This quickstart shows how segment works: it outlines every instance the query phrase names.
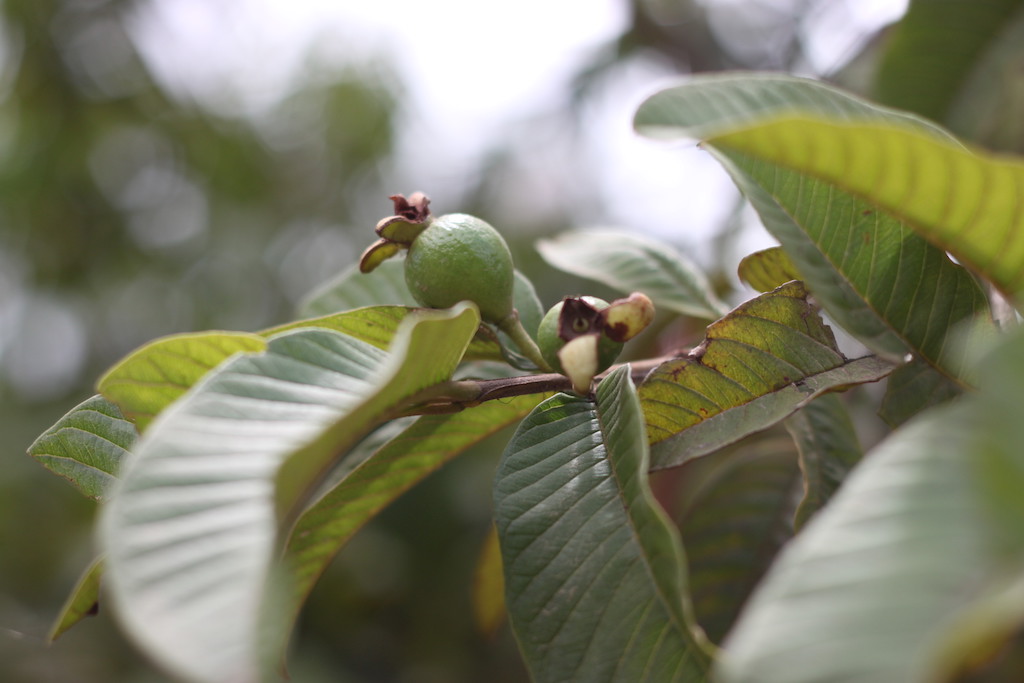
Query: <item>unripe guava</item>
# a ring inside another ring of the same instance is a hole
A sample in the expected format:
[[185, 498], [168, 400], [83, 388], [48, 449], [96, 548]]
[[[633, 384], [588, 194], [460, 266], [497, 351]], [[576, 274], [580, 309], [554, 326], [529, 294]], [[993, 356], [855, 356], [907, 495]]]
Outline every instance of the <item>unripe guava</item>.
[[409, 247], [405, 263], [405, 280], [413, 296], [421, 305], [432, 308], [448, 308], [461, 301], [470, 300], [478, 305], [483, 321], [499, 323], [513, 313], [514, 266], [509, 248], [499, 233], [485, 221], [467, 214], [448, 214], [434, 218], [425, 229], [416, 236]]
[[[564, 300], [554, 305], [544, 316], [538, 329], [537, 342], [543, 357], [552, 368], [561, 373], [565, 372], [558, 354], [568, 341], [559, 336], [561, 324], [560, 318], [565, 304]], [[597, 346], [597, 372], [601, 372], [611, 366], [621, 353], [624, 344], [613, 340], [601, 333]], [[573, 334], [580, 336], [593, 333], [597, 331], [590, 328], [591, 323], [581, 317], [570, 322]], [[596, 310], [600, 311], [608, 307], [610, 303], [596, 297], [586, 296], [580, 298]]]

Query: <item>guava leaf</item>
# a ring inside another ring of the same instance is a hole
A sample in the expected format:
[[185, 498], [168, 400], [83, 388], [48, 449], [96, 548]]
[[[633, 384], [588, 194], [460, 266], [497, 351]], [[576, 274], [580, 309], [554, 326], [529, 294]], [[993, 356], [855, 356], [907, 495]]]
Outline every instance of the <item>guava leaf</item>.
[[[402, 320], [415, 311], [424, 309], [401, 306], [372, 306], [286, 323], [260, 332], [261, 336], [271, 336], [289, 330], [318, 327], [342, 333], [368, 343], [378, 348], [387, 349], [391, 344]], [[473, 339], [466, 351], [464, 360], [484, 360], [499, 361], [503, 360], [501, 348], [491, 334], [479, 333]]]
[[[146, 429], [152, 419], [210, 371], [234, 353], [258, 351], [266, 347], [266, 338], [291, 330], [314, 328], [326, 329], [348, 335], [382, 349], [390, 346], [402, 321], [416, 309], [402, 306], [373, 306], [288, 323], [255, 333], [213, 331], [172, 335], [154, 340], [137, 349], [113, 366], [97, 383], [101, 394], [119, 406], [141, 431]], [[503, 360], [501, 348], [492, 336], [482, 333], [475, 336], [466, 351], [465, 360]]]
[[175, 675], [193, 681], [258, 680], [261, 672], [277, 666], [282, 653], [274, 646], [279, 637], [262, 626], [275, 623], [281, 605], [273, 586], [280, 520], [291, 518], [324, 471], [362, 436], [425, 388], [446, 380], [455, 368], [480, 322], [475, 306], [462, 304], [449, 310], [420, 312], [405, 319], [389, 353], [337, 332], [315, 328], [288, 331], [268, 339], [266, 351], [235, 356], [210, 373], [158, 417], [137, 445], [118, 489], [100, 518], [100, 538], [107, 557], [105, 581], [117, 616], [146, 653]]
[[49, 470], [66, 479], [87, 497], [97, 500], [105, 500], [116, 479], [121, 463], [129, 455], [128, 451], [138, 436], [135, 426], [123, 417], [117, 405], [100, 396], [93, 396], [71, 410], [35, 440], [27, 452]]
[[361, 273], [357, 264], [346, 268], [335, 278], [321, 285], [299, 303], [299, 316], [303, 318], [321, 317], [348, 310], [374, 306], [402, 306], [413, 307], [417, 305], [405, 283], [404, 274], [404, 259], [398, 258], [381, 262], [371, 273]]
[[327, 329], [353, 337], [381, 349], [388, 349], [400, 324], [416, 308], [396, 305], [375, 305], [288, 322], [262, 331], [261, 336], [268, 337], [290, 330], [313, 328]]
[[[793, 492], [799, 484], [801, 476], [792, 444], [788, 439], [775, 437], [738, 445], [735, 450], [715, 454], [707, 459], [712, 471], [701, 486], [686, 497], [678, 521], [688, 561], [691, 592], [696, 618], [711, 640], [719, 643], [731, 627], [746, 600], [769, 566], [777, 551], [793, 534]], [[704, 465], [697, 460], [681, 470], [688, 478], [690, 465]]]
[[538, 242], [537, 249], [549, 264], [572, 274], [600, 282], [627, 294], [637, 290], [647, 294], [658, 307], [686, 315], [715, 320], [728, 310], [715, 295], [703, 272], [671, 246], [651, 239], [628, 233], [604, 231], [578, 231], [565, 233]]
[[652, 470], [674, 467], [698, 457], [712, 453], [745, 437], [763, 430], [782, 421], [814, 399], [829, 392], [843, 390], [851, 386], [879, 381], [892, 372], [894, 365], [873, 355], [848, 361], [834, 369], [811, 375], [779, 389], [711, 416], [652, 446]]
[[780, 247], [771, 247], [748, 255], [741, 260], [737, 269], [739, 278], [757, 291], [762, 292], [768, 292], [790, 281], [802, 279], [785, 250]]
[[294, 452], [284, 461], [276, 478], [276, 492], [279, 517], [283, 519], [296, 512], [336, 462], [339, 452], [337, 443], [346, 443], [349, 448], [372, 427], [395, 417], [404, 403], [411, 404], [425, 400], [421, 393], [450, 379], [462, 360], [480, 325], [479, 312], [474, 303], [462, 302], [451, 308], [439, 310], [423, 309], [404, 322], [388, 352], [389, 364], [381, 368], [378, 388], [328, 431], [302, 449]]
[[879, 416], [892, 428], [896, 428], [918, 413], [962, 395], [964, 390], [950, 379], [919, 359], [914, 360], [899, 367], [889, 376], [885, 395], [878, 412]]
[[96, 614], [98, 609], [101, 579], [103, 572], [103, 559], [96, 559], [84, 572], [70, 594], [53, 626], [49, 635], [49, 640], [53, 642], [71, 628], [89, 616]]
[[424, 416], [387, 443], [302, 513], [288, 537], [285, 553], [290, 614], [292, 621], [319, 577], [337, 552], [373, 517], [407, 490], [449, 461], [483, 439], [520, 420], [538, 403], [541, 397], [528, 395], [500, 401], [490, 401], [454, 414]]
[[971, 428], [945, 410], [900, 431], [864, 460], [825, 510], [785, 549], [751, 599], [727, 641], [717, 673], [723, 682], [794, 683], [828, 680], [863, 681], [923, 681], [930, 643], [940, 626], [966, 601], [962, 591], [976, 575], [985, 550], [981, 519], [973, 512], [968, 467], [961, 455]]
[[536, 340], [537, 331], [545, 311], [532, 282], [519, 271], [515, 269], [514, 274], [515, 279], [513, 291], [514, 305], [519, 315], [521, 323], [532, 338]]
[[845, 91], [811, 79], [764, 72], [733, 72], [724, 74], [708, 74], [689, 77], [681, 84], [657, 92], [641, 104], [634, 118], [634, 126], [639, 133], [655, 139], [668, 140], [690, 139], [705, 140], [725, 131], [744, 130], [761, 121], [776, 118], [782, 112], [821, 110], [838, 119], [849, 120], [888, 120], [935, 137], [955, 142], [955, 137], [935, 123], [910, 113], [878, 106]]
[[959, 323], [975, 322], [983, 333], [992, 326], [985, 294], [969, 273], [946, 256], [945, 249], [1013, 294], [1015, 278], [1024, 278], [1024, 237], [1011, 237], [1020, 184], [1015, 164], [974, 156], [944, 131], [916, 117], [876, 106], [815, 81], [775, 75], [735, 75], [701, 78], [652, 96], [638, 110], [635, 123], [639, 131], [658, 138], [695, 137], [720, 160], [758, 211], [766, 227], [780, 241], [811, 290], [834, 319], [872, 349], [895, 360], [909, 350], [955, 378], [963, 372], [965, 346], [948, 345], [948, 333]]
[[800, 468], [803, 476], [803, 497], [795, 513], [794, 526], [798, 531], [812, 515], [824, 506], [856, 464], [861, 460], [862, 450], [850, 416], [838, 395], [828, 394], [815, 399], [786, 420], [785, 424], [798, 448]]
[[[968, 265], [1014, 299], [1024, 286], [1024, 214], [1024, 207], [1016, 205], [1024, 191], [1024, 163], [1007, 157], [996, 157], [910, 128], [881, 122], [844, 122], [810, 115], [766, 121], [756, 127], [716, 137], [716, 145], [776, 164], [833, 185], [904, 221], [905, 225]], [[967, 273], [954, 267], [958, 283]], [[943, 269], [928, 274], [931, 279], [944, 276]], [[961, 319], [953, 315], [950, 325]]]
[[648, 460], [643, 420], [626, 365], [599, 383], [596, 402], [562, 393], [543, 402], [523, 421], [503, 455], [494, 483], [495, 516], [502, 552], [509, 617], [531, 676], [539, 683], [570, 680], [703, 681], [710, 662], [701, 635], [694, 628], [686, 591], [685, 562], [677, 532], [651, 494], [647, 480]]
[[[1018, 410], [1024, 398], [1024, 344], [1018, 334], [990, 362], [979, 383], [979, 393], [928, 411], [907, 423], [865, 457], [830, 502], [783, 551], [751, 599], [729, 637], [717, 672], [724, 683], [808, 683], [826, 680], [918, 682], [944, 680], [988, 660], [1024, 623], [1019, 583], [1024, 575], [1024, 542], [1020, 533], [1024, 510], [1019, 491], [1024, 487], [1024, 462], [1019, 445], [1024, 433]], [[997, 615], [992, 609], [997, 600], [1003, 604]]]
[[910, 3], [907, 13], [893, 28], [887, 39], [876, 73], [872, 94], [882, 104], [915, 112], [936, 121], [947, 122], [951, 112], [963, 98], [971, 82], [984, 77], [984, 69], [979, 68], [986, 56], [1001, 40], [1009, 25], [1024, 9], [1024, 3], [1019, 0], [945, 0], [941, 3], [917, 0]]
[[119, 406], [125, 417], [133, 421], [140, 432], [145, 431], [152, 419], [171, 403], [183, 394], [204, 375], [233, 354], [257, 351], [266, 348], [266, 341], [258, 335], [240, 332], [222, 332], [216, 331], [172, 335], [149, 342], [127, 356], [105, 373], [98, 381], [97, 388], [102, 396]]
[[777, 423], [821, 393], [841, 387], [880, 379], [893, 369], [889, 363], [873, 357], [848, 361], [838, 349], [833, 334], [807, 299], [808, 293], [801, 281], [794, 281], [742, 304], [724, 318], [708, 326], [706, 340], [686, 357], [666, 361], [647, 376], [638, 390], [652, 446], [652, 465], [655, 469], [677, 465], [689, 459], [704, 455]]

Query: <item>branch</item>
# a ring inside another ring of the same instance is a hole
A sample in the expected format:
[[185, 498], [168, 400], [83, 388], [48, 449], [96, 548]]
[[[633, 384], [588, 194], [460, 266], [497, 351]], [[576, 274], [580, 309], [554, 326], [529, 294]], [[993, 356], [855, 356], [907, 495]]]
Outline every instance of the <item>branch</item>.
[[[416, 415], [454, 413], [487, 401], [503, 399], [524, 395], [555, 392], [569, 392], [573, 390], [570, 380], [560, 373], [541, 374], [482, 380], [455, 380], [438, 384], [428, 388], [411, 398], [408, 404], [394, 417], [402, 417]], [[667, 360], [679, 356], [671, 355], [629, 363], [632, 381], [639, 385], [649, 372]], [[618, 365], [594, 378], [599, 382]]]

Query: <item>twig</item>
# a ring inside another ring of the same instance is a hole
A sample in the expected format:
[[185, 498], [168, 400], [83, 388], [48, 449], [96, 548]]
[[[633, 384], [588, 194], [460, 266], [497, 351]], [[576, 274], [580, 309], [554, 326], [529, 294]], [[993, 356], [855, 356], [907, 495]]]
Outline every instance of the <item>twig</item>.
[[[567, 377], [556, 373], [541, 374], [482, 380], [457, 380], [446, 382], [430, 387], [411, 398], [406, 407], [396, 417], [417, 415], [454, 413], [490, 401], [532, 394], [571, 391], [572, 385]], [[655, 368], [667, 360], [679, 356], [673, 355], [629, 363], [633, 382], [639, 384]], [[619, 365], [596, 377], [598, 382]]]

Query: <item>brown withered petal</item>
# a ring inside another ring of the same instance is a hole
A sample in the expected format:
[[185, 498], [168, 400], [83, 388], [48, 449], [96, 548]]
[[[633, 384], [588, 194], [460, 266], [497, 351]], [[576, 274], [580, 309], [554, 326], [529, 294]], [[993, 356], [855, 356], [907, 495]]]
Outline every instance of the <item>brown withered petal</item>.
[[558, 337], [567, 342], [578, 337], [599, 332], [603, 329], [603, 320], [598, 310], [581, 298], [577, 297], [565, 297], [563, 301], [563, 306], [559, 316], [559, 326]]
[[430, 200], [423, 192], [414, 192], [408, 199], [404, 196], [400, 194], [392, 195], [389, 198], [394, 202], [394, 214], [404, 219], [409, 222], [423, 222], [430, 214], [429, 206]]

